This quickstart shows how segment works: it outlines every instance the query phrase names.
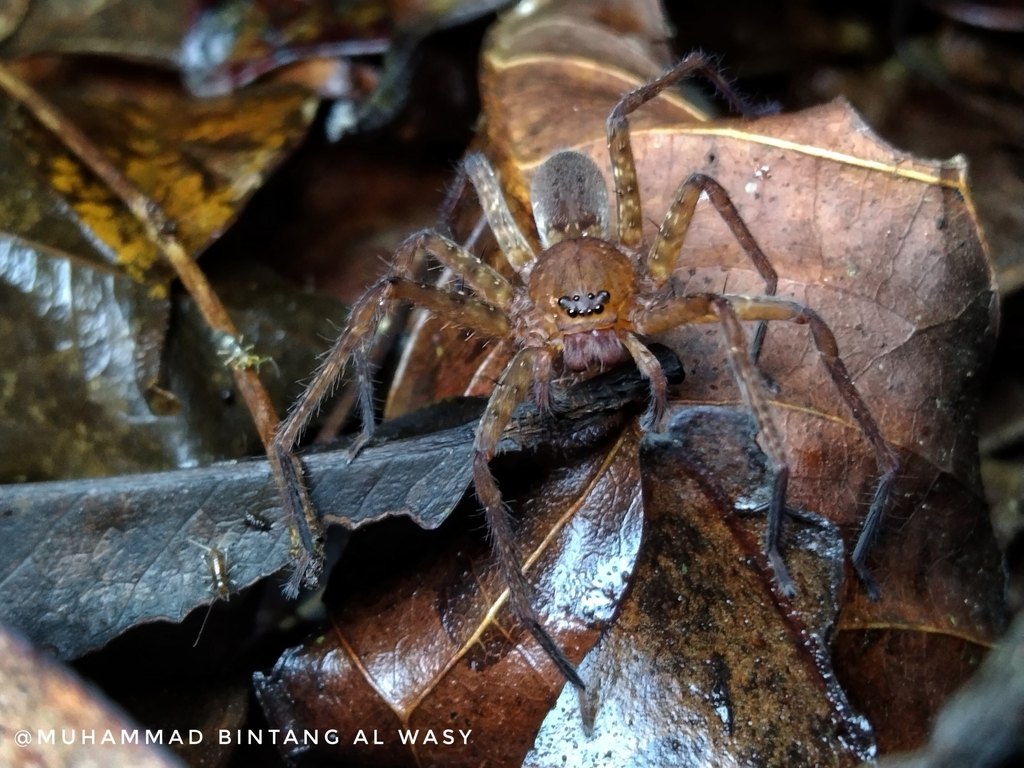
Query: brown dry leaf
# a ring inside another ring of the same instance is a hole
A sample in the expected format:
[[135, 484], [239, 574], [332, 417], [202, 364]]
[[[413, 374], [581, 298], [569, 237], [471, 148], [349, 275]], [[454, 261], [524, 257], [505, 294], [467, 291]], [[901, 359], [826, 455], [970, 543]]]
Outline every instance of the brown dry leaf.
[[[46, 83], [36, 84], [40, 91], [89, 137], [116, 166], [175, 222], [177, 238], [193, 257], [217, 238], [237, 216], [245, 202], [304, 136], [317, 107], [317, 99], [294, 87], [254, 89], [230, 98], [200, 100], [188, 97], [177, 85], [151, 77], [117, 81], [95, 78], [48, 87]], [[17, 137], [37, 171], [115, 257], [116, 264], [136, 280], [163, 283], [170, 271], [140, 223], [114, 194], [96, 179], [54, 136], [31, 120], [22, 120]], [[164, 286], [155, 285], [153, 291], [165, 290]]]
[[[968, 190], [963, 160], [925, 161], [885, 145], [842, 100], [798, 113], [745, 121], [705, 121], [699, 111], [674, 95], [657, 99], [630, 119], [649, 243], [677, 186], [692, 172], [708, 173], [723, 185], [779, 274], [779, 294], [806, 302], [831, 325], [848, 368], [890, 443], [899, 451], [903, 466], [893, 509], [870, 560], [884, 596], [871, 604], [853, 575], [847, 579], [834, 647], [836, 671], [856, 706], [873, 721], [882, 752], [918, 745], [936, 708], [971, 672], [1002, 626], [1001, 569], [981, 493], [976, 447], [977, 373], [991, 352], [998, 315], [992, 267], [987, 259]], [[485, 150], [500, 170], [514, 210], [526, 211], [526, 190], [535, 168], [554, 150], [570, 146], [591, 155], [611, 178], [604, 132], [605, 119], [620, 95], [660, 70], [651, 59], [600, 44], [615, 36], [573, 3], [555, 3], [543, 19], [509, 15], [493, 29], [484, 56]], [[838, 397], [804, 328], [775, 324], [769, 329], [761, 366], [781, 386], [772, 409], [785, 437], [792, 467], [789, 503], [819, 512], [840, 526], [850, 551], [878, 475], [873, 456]], [[699, 206], [671, 283], [676, 292], [760, 293], [761, 281], [724, 223], [704, 200]], [[739, 404], [717, 327], [681, 328], [660, 338], [680, 355], [687, 373], [679, 404]], [[439, 366], [449, 364], [439, 349]]]
[[[410, 578], [346, 604], [332, 615], [332, 629], [283, 656], [269, 675], [256, 675], [257, 694], [274, 728], [338, 730], [339, 744], [314, 750], [316, 755], [358, 761], [362, 765], [430, 765], [463, 766], [520, 764], [541, 721], [555, 701], [565, 681], [532, 636], [518, 628], [506, 606], [504, 584], [491, 563], [488, 543], [477, 533], [457, 545], [429, 571], [418, 569]], [[639, 543], [642, 518], [637, 434], [632, 426], [619, 427], [608, 443], [525, 489], [519, 543], [545, 624], [570, 659], [577, 663], [595, 642], [601, 629], [611, 620], [628, 579]], [[400, 732], [418, 733], [416, 747], [403, 744]], [[526, 476], [537, 477], [544, 473], [536, 461]], [[298, 745], [289, 752], [294, 758], [308, 750]]]
[[749, 414], [730, 408], [703, 406], [682, 410], [664, 435], [648, 435], [641, 449], [645, 512], [644, 535], [632, 584], [615, 623], [579, 668], [588, 685], [586, 697], [593, 728], [584, 731], [576, 695], [566, 689], [542, 726], [526, 766], [690, 767], [716, 765], [852, 765], [873, 755], [874, 741], [870, 725], [852, 709], [830, 668], [826, 642], [833, 629], [842, 588], [843, 548], [838, 527], [815, 515], [790, 523], [787, 559], [804, 598], [791, 602], [774, 593], [759, 541], [764, 515], [742, 520], [736, 511], [768, 502], [772, 480], [767, 460], [755, 442], [756, 426]]
[[[10, 36], [0, 48], [0, 56], [9, 59], [54, 52], [104, 55], [144, 61], [169, 68], [177, 66], [185, 19], [183, 4], [161, 0], [91, 0], [87, 2], [67, 2], [63, 0], [5, 0], [5, 5], [14, 7], [13, 22], [8, 20]], [[0, 34], [4, 31], [0, 23]]]
[[183, 764], [172, 754], [147, 742], [145, 729], [134, 724], [67, 670], [14, 634], [0, 627], [0, 720], [3, 724], [3, 736], [0, 740], [0, 764], [8, 768], [58, 768], [91, 765], [129, 765], [141, 768], [180, 768]]
[[[794, 86], [818, 101], [844, 94], [878, 133], [899, 146], [928, 157], [945, 157], [962, 151], [968, 158], [973, 196], [995, 266], [1000, 293], [1004, 299], [1024, 287], [1024, 221], [1018, 203], [1024, 193], [1024, 178], [1018, 162], [1024, 128], [1013, 74], [1024, 67], [1019, 49], [1001, 45], [994, 37], [961, 24], [942, 24], [929, 31], [897, 30], [894, 56], [876, 66], [853, 68], [825, 67], [801, 73], [802, 84]], [[983, 4], [973, 4], [977, 10], [987, 7]]]
[[[0, 155], [5, 157], [0, 182], [0, 240], [4, 245], [0, 268], [5, 303], [0, 333], [11, 342], [0, 347], [10, 377], [0, 408], [4, 428], [21, 439], [3, 447], [7, 479], [44, 479], [156, 469], [223, 456], [218, 450], [227, 443], [235, 456], [246, 446], [224, 429], [214, 436], [175, 413], [180, 404], [166, 391], [160, 365], [170, 316], [169, 287], [174, 274], [141, 223], [114, 192], [85, 167], [59, 138], [45, 129], [5, 95], [0, 95], [4, 131], [0, 131]], [[166, 211], [188, 256], [195, 257], [224, 231], [271, 172], [302, 139], [316, 106], [316, 99], [291, 88], [255, 89], [235, 98], [201, 102], [186, 97], [178, 86], [149, 72], [115, 78], [84, 70], [70, 74], [57, 68], [35, 83], [71, 122], [94, 141], [102, 153], [151, 200]], [[213, 378], [207, 369], [198, 375], [206, 382]], [[216, 371], [224, 370], [223, 359], [216, 360]], [[200, 437], [183, 440], [183, 431]]]

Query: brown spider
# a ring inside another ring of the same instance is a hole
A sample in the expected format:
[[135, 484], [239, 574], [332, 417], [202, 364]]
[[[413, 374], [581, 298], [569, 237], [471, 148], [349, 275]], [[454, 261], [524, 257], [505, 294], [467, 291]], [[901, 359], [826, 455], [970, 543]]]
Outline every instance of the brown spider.
[[[519, 561], [508, 516], [488, 465], [516, 405], [530, 397], [542, 408], [547, 405], [549, 384], [559, 368], [578, 374], [613, 365], [630, 357], [651, 383], [651, 401], [640, 425], [647, 431], [657, 426], [666, 404], [667, 378], [643, 340], [686, 323], [721, 323], [730, 363], [744, 400], [758, 422], [763, 445], [776, 469], [768, 517], [765, 552], [782, 592], [792, 597], [796, 592], [779, 550], [789, 471], [782, 439], [768, 409], [768, 394], [756, 363], [768, 320], [783, 320], [808, 325], [823, 363], [876, 456], [881, 476], [851, 560], [871, 597], [878, 593], [864, 562], [887, 506], [898, 463], [839, 357], [835, 336], [815, 312], [797, 301], [775, 297], [776, 273], [718, 182], [694, 173], [680, 185], [652, 245], [643, 243], [641, 205], [626, 116], [681, 78], [700, 71], [735, 103], [739, 103], [728, 84], [701, 54], [691, 54], [665, 75], [625, 95], [608, 116], [607, 131], [617, 205], [617, 236], [610, 240], [608, 197], [604, 177], [593, 160], [574, 150], [556, 151], [539, 166], [531, 187], [532, 206], [543, 249], [536, 255], [513, 219], [493, 169], [480, 153], [468, 155], [464, 164], [498, 244], [516, 274], [511, 281], [448, 238], [430, 230], [417, 233], [399, 247], [389, 273], [368, 290], [353, 307], [347, 325], [327, 359], [276, 434], [271, 458], [301, 554], [291, 591], [297, 590], [299, 580], [315, 581], [322, 556], [321, 528], [306, 499], [293, 447], [306, 421], [352, 357], [360, 385], [363, 429], [354, 451], [370, 436], [374, 423], [367, 352], [378, 323], [391, 302], [404, 301], [423, 307], [471, 331], [513, 347], [516, 352], [500, 376], [476, 430], [473, 457], [474, 485], [490, 526], [497, 563], [507, 585], [513, 611], [572, 683], [584, 686], [574, 668], [540, 623]], [[767, 283], [763, 296], [675, 295], [665, 289], [701, 194], [705, 193]], [[424, 284], [412, 278], [413, 263], [426, 252], [460, 277], [472, 294]], [[740, 321], [759, 321], [749, 346]]]

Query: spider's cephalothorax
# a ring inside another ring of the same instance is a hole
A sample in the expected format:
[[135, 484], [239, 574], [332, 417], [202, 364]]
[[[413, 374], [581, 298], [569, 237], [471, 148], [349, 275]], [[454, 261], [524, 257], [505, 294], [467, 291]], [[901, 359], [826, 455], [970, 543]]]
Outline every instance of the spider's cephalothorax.
[[[530, 274], [528, 290], [531, 303], [530, 325], [540, 329], [550, 344], [552, 353], [562, 352], [565, 368], [580, 373], [595, 367], [606, 368], [621, 361], [626, 354], [618, 334], [628, 328], [628, 315], [635, 302], [635, 276], [630, 260], [611, 243], [599, 237], [580, 235], [575, 238], [559, 241], [541, 253]], [[562, 152], [555, 156], [561, 164], [570, 157], [574, 163], [592, 163], [589, 158], [574, 152]]]
[[[777, 275], [722, 187], [706, 175], [692, 174], [680, 184], [652, 243], [644, 243], [640, 199], [626, 116], [678, 80], [698, 70], [738, 104], [731, 88], [701, 54], [692, 54], [663, 76], [623, 96], [608, 117], [607, 132], [617, 215], [617, 232], [609, 232], [609, 200], [605, 179], [594, 160], [572, 149], [554, 153], [537, 169], [531, 189], [531, 202], [543, 250], [536, 254], [513, 219], [492, 166], [479, 154], [469, 155], [462, 166], [475, 188], [489, 226], [516, 276], [509, 279], [442, 234], [427, 230], [410, 237], [397, 251], [390, 271], [353, 306], [348, 323], [325, 362], [276, 435], [270, 457], [291, 523], [299, 563], [289, 588], [295, 592], [301, 579], [315, 580], [322, 557], [322, 531], [301, 482], [301, 466], [292, 451], [304, 424], [352, 357], [362, 393], [364, 429], [356, 449], [368, 438], [374, 428], [366, 350], [383, 313], [397, 300], [415, 304], [515, 351], [494, 389], [476, 431], [473, 455], [474, 486], [486, 513], [498, 566], [508, 586], [511, 608], [567, 678], [581, 688], [583, 684], [570, 661], [545, 630], [531, 602], [529, 587], [520, 567], [510, 524], [489, 466], [515, 407], [531, 396], [544, 406], [553, 368], [579, 373], [601, 369], [630, 356], [651, 383], [651, 404], [640, 425], [646, 429], [656, 428], [668, 394], [665, 374], [643, 339], [684, 324], [720, 322], [729, 359], [743, 398], [759, 423], [762, 444], [774, 465], [775, 477], [764, 549], [782, 592], [796, 594], [779, 549], [789, 469], [785, 448], [770, 411], [764, 381], [755, 365], [769, 319], [807, 324], [824, 365], [876, 457], [881, 475], [852, 560], [870, 596], [878, 594], [864, 562], [888, 504], [898, 464], [839, 356], [834, 334], [815, 312], [797, 301], [774, 297]], [[702, 192], [719, 213], [766, 283], [761, 296], [677, 295], [666, 287]], [[461, 278], [470, 294], [424, 284], [413, 278], [413, 264], [426, 251]], [[740, 321], [758, 322], [749, 344]]]

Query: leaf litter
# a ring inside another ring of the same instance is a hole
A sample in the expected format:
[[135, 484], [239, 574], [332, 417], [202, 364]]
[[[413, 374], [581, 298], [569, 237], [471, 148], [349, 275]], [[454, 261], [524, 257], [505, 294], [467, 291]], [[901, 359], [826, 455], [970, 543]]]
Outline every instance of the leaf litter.
[[[838, 655], [853, 660], [843, 685], [867, 680], [856, 707], [872, 716], [883, 749], [897, 743], [885, 731], [908, 730], [896, 715], [910, 715], [909, 739], [916, 739], [940, 695], [914, 700], [916, 687], [926, 686], [935, 673], [936, 647], [895, 640], [928, 636], [941, 644], [960, 644], [944, 683], [952, 685], [969, 673], [971, 652], [989, 644], [1000, 622], [995, 550], [978, 517], [983, 514], [971, 436], [975, 391], [971, 378], [990, 347], [997, 308], [992, 289], [991, 270], [981, 253], [961, 167], [920, 162], [880, 146], [843, 107], [821, 108], [802, 130], [797, 115], [777, 119], [772, 130], [754, 130], [747, 124], [677, 126], [695, 118], [695, 110], [669, 101], [636, 120], [642, 185], [653, 179], [644, 204], [656, 217], [666, 194], [690, 171], [708, 169], [733, 192], [757, 238], [785, 237], [765, 245], [790, 291], [817, 307], [836, 327], [842, 349], [854, 352], [851, 366], [909, 467], [893, 528], [899, 528], [899, 547], [886, 535], [875, 570], [887, 576], [881, 605], [865, 604], [852, 582], [841, 602]], [[857, 439], [824, 387], [813, 378], [814, 365], [798, 332], [771, 330], [764, 365], [783, 386], [777, 404], [797, 462], [796, 506], [823, 512], [850, 536], [872, 468], [858, 454]], [[589, 76], [590, 91], [598, 92], [591, 121], [576, 114], [568, 127], [544, 133], [515, 122], [530, 117], [557, 128], [544, 109], [518, 110], [509, 95], [543, 104], [546, 97], [557, 115], [566, 101], [528, 88], [531, 83], [573, 81], [572, 62], [536, 47], [517, 61], [515, 41], [501, 38], [517, 21], [492, 34], [489, 89], [492, 151], [505, 158], [503, 176], [512, 189], [550, 149], [543, 142], [593, 144], [594, 156], [601, 160], [601, 138], [582, 135], [592, 126], [599, 130], [614, 98], [650, 74], [630, 67]], [[739, 254], [701, 205], [696, 221], [702, 234], [688, 243], [680, 289], [698, 285], [757, 291]], [[716, 337], [669, 340], [684, 356], [691, 404], [736, 402], [716, 351]], [[889, 657], [910, 662], [905, 680], [891, 680], [918, 708], [878, 693], [885, 681], [865, 673], [884, 666]], [[823, 210], [844, 213], [838, 230], [824, 228]], [[822, 126], [846, 126], [857, 139], [845, 146], [842, 131], [822, 131]], [[529, 30], [532, 44], [544, 39], [543, 24]], [[668, 146], [675, 165], [659, 160]], [[957, 585], [961, 574], [974, 574], [965, 587]], [[896, 329], [895, 337], [876, 333], [881, 328]], [[558, 73], [538, 76], [540, 64]], [[568, 141], [558, 130], [580, 131]], [[590, 21], [581, 14], [574, 20], [582, 28]], [[525, 138], [539, 142], [523, 149]]]
[[[87, 480], [0, 486], [0, 536], [6, 543], [0, 568], [0, 618], [63, 658], [73, 658], [102, 645], [139, 623], [162, 619], [177, 622], [196, 607], [221, 597], [210, 573], [209, 555], [214, 548], [224, 555], [229, 589], [235, 592], [289, 565], [289, 537], [267, 461], [249, 460], [192, 469]], [[452, 403], [383, 427], [376, 441], [350, 463], [344, 448], [311, 452], [303, 460], [310, 474], [310, 496], [326, 521], [354, 528], [391, 516], [406, 515], [427, 529], [439, 526], [463, 496], [471, 477], [471, 446], [480, 404], [473, 400], [469, 409]], [[576, 435], [588, 429], [601, 431], [604, 419], [646, 393], [636, 370], [618, 370], [585, 384], [564, 400], [565, 418], [555, 424], [531, 407], [521, 408], [501, 443], [506, 451], [522, 450], [565, 434]]]
[[[975, 424], [981, 370], [992, 351], [999, 310], [992, 266], [984, 250], [961, 159], [925, 161], [886, 145], [842, 101], [797, 113], [746, 121], [707, 121], [704, 112], [676, 96], [659, 99], [630, 119], [649, 238], [677, 185], [691, 172], [705, 172], [723, 184], [780, 275], [780, 291], [817, 309], [836, 332], [842, 356], [905, 468], [896, 491], [897, 502], [870, 560], [884, 593], [877, 604], [867, 601], [855, 579], [845, 578], [835, 630], [827, 640], [835, 674], [847, 691], [852, 708], [868, 716], [881, 753], [919, 744], [942, 700], [969, 676], [1004, 624], [1000, 556], [989, 527], [978, 474]], [[525, 191], [536, 166], [555, 148], [579, 148], [607, 168], [604, 120], [621, 93], [662, 70], [664, 63], [618, 47], [603, 19], [576, 2], [553, 3], [536, 15], [509, 15], [493, 28], [483, 57], [484, 150], [497, 166], [523, 232], [532, 232]], [[803, 328], [770, 327], [761, 366], [780, 387], [772, 405], [793, 462], [789, 501], [794, 508], [820, 513], [839, 527], [845, 541], [856, 535], [876, 471], [872, 457], [832, 389]], [[487, 355], [428, 319], [418, 322], [404, 357], [414, 374], [397, 379], [388, 400], [392, 413], [432, 397], [477, 386]], [[742, 251], [710, 206], [701, 202], [673, 280], [679, 292], [760, 293], [759, 281]], [[739, 405], [716, 328], [685, 328], [661, 338], [679, 354], [688, 376], [676, 398], [678, 405]], [[461, 235], [467, 235], [475, 220], [471, 205]], [[568, 37], [581, 56], [564, 56]], [[883, 674], [895, 663], [902, 675]], [[572, 104], [572, 120], [559, 119]]]

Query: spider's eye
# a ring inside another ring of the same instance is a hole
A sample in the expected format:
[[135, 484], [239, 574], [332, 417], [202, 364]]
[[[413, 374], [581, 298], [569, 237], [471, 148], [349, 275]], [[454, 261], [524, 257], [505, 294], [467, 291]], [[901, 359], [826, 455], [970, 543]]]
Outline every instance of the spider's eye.
[[578, 294], [571, 297], [565, 296], [559, 298], [558, 305], [566, 312], [569, 317], [588, 316], [602, 313], [605, 305], [610, 297], [609, 291], [601, 291], [596, 294], [587, 292], [585, 299]]

